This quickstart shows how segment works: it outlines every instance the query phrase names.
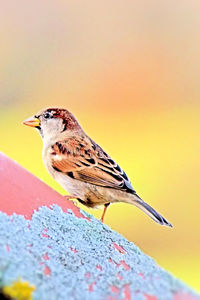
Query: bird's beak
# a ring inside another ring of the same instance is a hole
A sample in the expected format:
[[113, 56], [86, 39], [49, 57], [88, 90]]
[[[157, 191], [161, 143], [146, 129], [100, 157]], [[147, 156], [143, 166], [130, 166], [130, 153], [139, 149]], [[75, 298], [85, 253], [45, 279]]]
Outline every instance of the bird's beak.
[[40, 120], [38, 118], [32, 117], [30, 118], [29, 118], [24, 121], [23, 120], [23, 124], [31, 127], [39, 127], [40, 125]]

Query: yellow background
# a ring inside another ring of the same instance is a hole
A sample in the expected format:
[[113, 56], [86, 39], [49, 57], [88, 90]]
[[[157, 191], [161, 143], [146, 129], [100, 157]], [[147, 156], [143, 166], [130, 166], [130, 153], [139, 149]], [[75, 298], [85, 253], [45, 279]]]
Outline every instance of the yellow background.
[[[144, 0], [70, 1], [37, 0], [33, 1], [22, 0], [14, 1], [7, 0], [2, 3], [0, 13], [0, 34], [1, 38], [0, 57], [0, 149], [44, 181], [63, 194], [64, 190], [51, 179], [44, 167], [41, 158], [42, 142], [36, 131], [21, 125], [21, 121], [35, 113], [45, 106], [63, 106], [74, 113], [88, 134], [98, 143], [119, 163], [129, 176], [135, 189], [140, 196], [160, 212], [174, 225], [173, 229], [159, 226], [135, 207], [123, 204], [112, 205], [108, 210], [105, 221], [110, 226], [138, 245], [145, 252], [154, 258], [159, 264], [200, 292], [200, 199], [199, 194], [200, 154], [200, 34], [199, 1]], [[96, 216], [100, 218], [101, 210], [88, 210]]]

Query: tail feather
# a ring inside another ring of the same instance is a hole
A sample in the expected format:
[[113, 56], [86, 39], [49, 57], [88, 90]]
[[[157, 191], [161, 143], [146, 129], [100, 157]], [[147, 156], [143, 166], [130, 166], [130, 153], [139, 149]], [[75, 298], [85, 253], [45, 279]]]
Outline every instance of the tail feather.
[[143, 211], [148, 215], [156, 222], [162, 225], [163, 225], [167, 226], [172, 227], [172, 224], [168, 222], [165, 218], [161, 216], [158, 212], [145, 202], [143, 200], [142, 202], [138, 201], [134, 203], [136, 204], [135, 205]]
[[154, 209], [140, 198], [137, 194], [134, 194], [134, 199], [132, 203], [133, 204], [144, 212], [148, 215], [156, 222], [162, 225], [169, 226], [169, 227], [173, 227], [171, 223], [169, 222], [163, 217]]

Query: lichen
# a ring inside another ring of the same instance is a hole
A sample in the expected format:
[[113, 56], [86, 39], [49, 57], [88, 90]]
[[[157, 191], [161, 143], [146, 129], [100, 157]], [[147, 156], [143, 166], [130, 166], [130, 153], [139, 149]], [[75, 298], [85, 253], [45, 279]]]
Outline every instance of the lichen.
[[26, 220], [23, 216], [17, 215], [8, 216], [0, 212], [0, 277], [1, 287], [10, 286], [20, 278], [36, 287], [32, 294], [33, 300], [69, 300], [73, 299], [82, 300], [99, 300], [111, 298], [119, 300], [126, 299], [130, 293], [134, 300], [145, 300], [147, 295], [156, 297], [160, 300], [173, 300], [176, 293], [183, 291], [195, 295], [188, 287], [157, 265], [154, 260], [143, 253], [138, 247], [91, 216], [87, 215], [90, 219], [75, 217], [72, 211], [64, 212], [59, 206], [55, 205], [51, 208], [43, 207], [33, 213], [32, 220]]
[[32, 294], [35, 289], [35, 287], [34, 286], [29, 284], [30, 283], [26, 281], [22, 281], [21, 279], [14, 282], [10, 285], [5, 285], [2, 290], [5, 295], [17, 300], [32, 300]]

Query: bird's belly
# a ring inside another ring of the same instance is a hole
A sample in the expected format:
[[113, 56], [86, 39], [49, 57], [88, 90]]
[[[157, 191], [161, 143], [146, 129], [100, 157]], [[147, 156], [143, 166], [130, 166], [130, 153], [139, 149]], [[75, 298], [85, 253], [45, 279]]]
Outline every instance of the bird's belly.
[[82, 204], [86, 204], [85, 205], [90, 207], [94, 207], [105, 204], [106, 203], [113, 202], [118, 202], [117, 195], [115, 195], [116, 191], [115, 190], [99, 186], [94, 185], [89, 183], [70, 178], [69, 176], [61, 173], [57, 173], [54, 177], [59, 184], [68, 192], [72, 195], [80, 199]]
[[76, 197], [84, 200], [84, 195], [88, 188], [87, 185], [87, 183], [81, 182], [71, 178], [67, 175], [61, 173], [57, 173], [54, 178], [70, 195], [76, 196]]

